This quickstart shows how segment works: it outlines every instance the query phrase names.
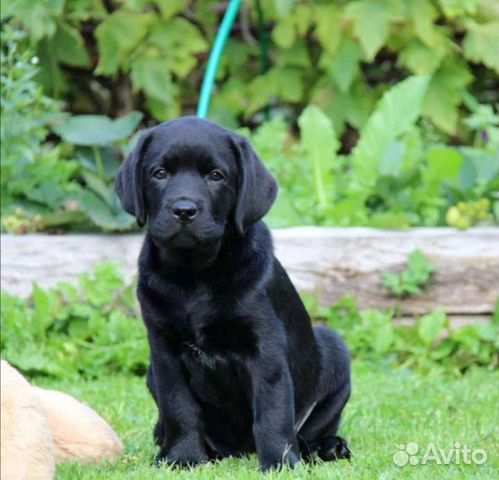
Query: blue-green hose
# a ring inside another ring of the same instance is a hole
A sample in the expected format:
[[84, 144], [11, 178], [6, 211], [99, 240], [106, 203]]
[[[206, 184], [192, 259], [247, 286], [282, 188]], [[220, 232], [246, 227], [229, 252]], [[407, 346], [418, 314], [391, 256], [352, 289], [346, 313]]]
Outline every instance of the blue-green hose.
[[231, 30], [240, 8], [242, 0], [231, 0], [216, 36], [213, 47], [211, 51], [202, 85], [200, 95], [197, 111], [197, 115], [201, 118], [206, 118], [209, 108], [212, 93], [220, 60], [227, 40], [230, 34]]

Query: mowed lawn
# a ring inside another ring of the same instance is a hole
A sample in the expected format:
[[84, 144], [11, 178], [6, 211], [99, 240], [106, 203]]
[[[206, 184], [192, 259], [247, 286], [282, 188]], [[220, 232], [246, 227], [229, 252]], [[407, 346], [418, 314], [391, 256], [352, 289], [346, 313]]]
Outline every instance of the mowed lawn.
[[[395, 479], [404, 478], [425, 479], [490, 479], [499, 477], [499, 377], [497, 372], [475, 369], [458, 378], [447, 374], [423, 374], [406, 371], [374, 371], [372, 366], [357, 363], [354, 367], [353, 382], [353, 395], [348, 405], [340, 433], [349, 441], [354, 456], [351, 462], [326, 463], [314, 465], [301, 465], [293, 471], [273, 472], [264, 476], [259, 470], [256, 457], [230, 459], [189, 470], [174, 470], [152, 466], [152, 460], [155, 450], [151, 434], [156, 415], [155, 407], [146, 389], [144, 379], [133, 377], [110, 377], [90, 382], [38, 380], [39, 385], [66, 391], [89, 404], [111, 423], [121, 437], [125, 447], [125, 453], [114, 465], [86, 466], [67, 464], [58, 467], [57, 480], [118, 479], [151, 480], [159, 479], [244, 480], [267, 478], [320, 480], [341, 478], [364, 479]], [[422, 453], [430, 442], [448, 454], [456, 443], [486, 450], [488, 457], [487, 463], [479, 465], [456, 464], [456, 455], [450, 465], [431, 463], [421, 465]], [[401, 467], [394, 465], [393, 456], [401, 444], [405, 445], [411, 442], [419, 444], [418, 465]]]

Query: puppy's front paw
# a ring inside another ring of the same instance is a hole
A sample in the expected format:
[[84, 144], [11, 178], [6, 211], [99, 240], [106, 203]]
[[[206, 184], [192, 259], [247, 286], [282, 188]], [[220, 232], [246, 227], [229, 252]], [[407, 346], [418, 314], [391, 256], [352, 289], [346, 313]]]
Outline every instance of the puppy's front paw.
[[351, 454], [347, 442], [342, 437], [336, 436], [326, 436], [321, 442], [318, 452], [319, 457], [324, 461], [335, 461], [341, 459], [345, 459], [350, 460]]
[[185, 447], [173, 447], [168, 452], [163, 447], [155, 458], [155, 463], [158, 467], [164, 464], [181, 468], [192, 467], [209, 461], [208, 455], [203, 450]]
[[284, 452], [280, 456], [276, 455], [266, 455], [261, 458], [261, 470], [265, 472], [273, 469], [280, 470], [286, 466], [293, 468], [300, 462], [300, 458], [296, 453], [292, 451], [291, 447], [287, 447]]

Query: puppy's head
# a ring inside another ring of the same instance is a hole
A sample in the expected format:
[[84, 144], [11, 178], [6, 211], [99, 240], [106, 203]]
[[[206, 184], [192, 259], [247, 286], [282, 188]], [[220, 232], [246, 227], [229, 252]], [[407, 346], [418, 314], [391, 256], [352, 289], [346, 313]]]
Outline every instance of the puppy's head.
[[136, 147], [122, 165], [116, 180], [116, 191], [125, 210], [135, 216], [140, 227], [146, 224], [152, 237], [166, 247], [178, 249], [201, 249], [220, 242], [225, 234], [232, 230], [243, 236], [250, 226], [263, 217], [274, 202], [277, 192], [276, 182], [255, 153], [246, 139], [211, 122], [193, 117], [186, 117], [164, 123], [143, 133]]

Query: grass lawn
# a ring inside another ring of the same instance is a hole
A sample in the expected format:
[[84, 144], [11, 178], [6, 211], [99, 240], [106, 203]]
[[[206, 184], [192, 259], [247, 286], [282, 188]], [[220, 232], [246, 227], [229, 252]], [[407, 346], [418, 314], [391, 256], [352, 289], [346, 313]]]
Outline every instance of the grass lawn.
[[[357, 363], [354, 369], [354, 391], [345, 414], [341, 434], [348, 439], [354, 456], [351, 462], [328, 463], [311, 466], [302, 465], [293, 471], [275, 472], [268, 474], [266, 478], [321, 480], [341, 478], [367, 479], [424, 478], [439, 479], [497, 479], [499, 468], [499, 380], [497, 372], [476, 369], [459, 378], [437, 373], [425, 375], [409, 372], [373, 371], [373, 367]], [[159, 479], [242, 480], [260, 479], [265, 477], [259, 472], [256, 456], [242, 459], [231, 459], [190, 470], [174, 470], [150, 466], [155, 449], [151, 437], [152, 427], [157, 414], [144, 384], [144, 378], [112, 377], [97, 381], [87, 382], [38, 381], [39, 385], [63, 390], [74, 395], [92, 406], [114, 426], [125, 445], [125, 453], [115, 465], [85, 466], [67, 464], [59, 466], [57, 480], [120, 479], [149, 480]], [[392, 461], [399, 444], [418, 443], [421, 451], [415, 456], [421, 460], [428, 443], [432, 442], [448, 454], [455, 442], [486, 450], [489, 460], [481, 465], [456, 464], [456, 455], [450, 465], [439, 465], [432, 461], [424, 465], [397, 467]]]

